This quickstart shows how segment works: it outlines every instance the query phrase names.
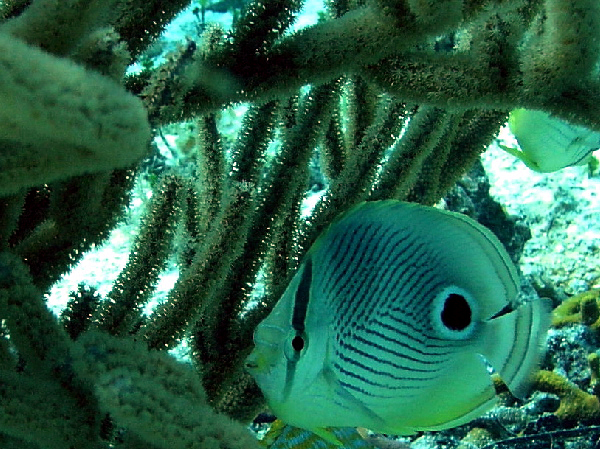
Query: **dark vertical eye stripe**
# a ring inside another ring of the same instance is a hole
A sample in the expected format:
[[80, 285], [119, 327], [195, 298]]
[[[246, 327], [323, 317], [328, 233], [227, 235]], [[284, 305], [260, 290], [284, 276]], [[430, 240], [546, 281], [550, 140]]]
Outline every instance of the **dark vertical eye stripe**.
[[312, 282], [312, 262], [310, 257], [306, 260], [305, 265], [299, 285], [295, 295], [294, 305], [292, 319], [292, 327], [298, 332], [303, 332], [305, 328], [305, 322], [310, 296], [310, 290]]

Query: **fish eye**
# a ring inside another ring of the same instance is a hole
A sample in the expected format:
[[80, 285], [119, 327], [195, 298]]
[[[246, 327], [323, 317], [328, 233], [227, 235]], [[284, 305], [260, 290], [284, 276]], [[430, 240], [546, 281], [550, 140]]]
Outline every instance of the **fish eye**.
[[462, 339], [470, 336], [474, 327], [475, 301], [469, 293], [459, 287], [451, 286], [438, 293], [433, 302], [433, 320], [434, 326], [441, 335], [447, 338], [456, 339]]
[[286, 358], [290, 361], [296, 361], [300, 358], [302, 351], [306, 349], [308, 342], [305, 333], [295, 333], [289, 336], [284, 347], [284, 351]]
[[300, 336], [296, 336], [291, 340], [292, 347], [295, 351], [299, 351], [298, 352], [302, 350], [304, 346], [304, 339]]

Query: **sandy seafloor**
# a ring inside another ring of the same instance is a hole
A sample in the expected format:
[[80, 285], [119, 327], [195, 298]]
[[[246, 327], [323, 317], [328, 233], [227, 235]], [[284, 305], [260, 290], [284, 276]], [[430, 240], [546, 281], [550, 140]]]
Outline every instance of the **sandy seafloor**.
[[[520, 161], [501, 150], [494, 142], [481, 157], [491, 184], [490, 194], [511, 214], [522, 217], [531, 230], [532, 237], [526, 244], [519, 266], [525, 275], [535, 275], [543, 278], [570, 295], [600, 286], [600, 174], [589, 177], [588, 166], [569, 167], [553, 173], [538, 173], [529, 169]], [[497, 139], [514, 146], [514, 138], [507, 129], [503, 127]]]

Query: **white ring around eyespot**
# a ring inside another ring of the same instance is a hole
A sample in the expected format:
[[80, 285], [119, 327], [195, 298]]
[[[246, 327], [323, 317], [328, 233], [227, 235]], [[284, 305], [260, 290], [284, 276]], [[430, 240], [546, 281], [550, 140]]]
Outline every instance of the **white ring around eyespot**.
[[[463, 340], [469, 338], [474, 332], [479, 314], [479, 309], [475, 300], [471, 294], [465, 290], [455, 285], [451, 285], [440, 291], [433, 300], [432, 315], [432, 322], [434, 329], [441, 338], [445, 338], [453, 340]], [[450, 329], [442, 323], [441, 316], [446, 300], [451, 294], [461, 295], [465, 299], [471, 310], [471, 320], [468, 326], [461, 330], [454, 330]]]

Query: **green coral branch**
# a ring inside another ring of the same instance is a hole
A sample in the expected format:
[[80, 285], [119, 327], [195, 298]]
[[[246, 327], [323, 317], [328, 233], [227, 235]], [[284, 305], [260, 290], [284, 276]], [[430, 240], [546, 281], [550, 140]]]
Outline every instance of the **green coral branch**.
[[[408, 102], [454, 109], [472, 109], [476, 108], [508, 110], [517, 107], [544, 109], [564, 118], [595, 126], [598, 121], [597, 98], [599, 87], [595, 69], [600, 53], [594, 32], [600, 18], [597, 4], [562, 1], [512, 1], [487, 2], [465, 1], [437, 2], [433, 9], [425, 2], [369, 2], [363, 7], [348, 10], [345, 14], [276, 40], [270, 39], [255, 42], [251, 48], [241, 46], [242, 38], [224, 42], [207, 53], [200, 49], [182, 77], [174, 79], [161, 88], [178, 98], [177, 112], [185, 117], [210, 110], [223, 102], [259, 101], [291, 95], [304, 84], [328, 82], [344, 74], [362, 75], [375, 82], [383, 89]], [[431, 51], [430, 43], [439, 36], [450, 36], [458, 43], [450, 53]], [[163, 122], [179, 118], [166, 103], [151, 119]], [[252, 23], [261, 23], [268, 19], [253, 9]], [[226, 79], [229, 89], [224, 91], [210, 80], [222, 82]]]
[[200, 380], [190, 368], [178, 363], [167, 354], [148, 350], [145, 344], [129, 339], [115, 338], [102, 333], [91, 332], [81, 338], [73, 351], [73, 370], [92, 387], [98, 400], [100, 413], [109, 413], [119, 425], [123, 425], [152, 447], [171, 449], [201, 447], [243, 449], [258, 447], [254, 438], [244, 427], [225, 416], [215, 413], [207, 403], [206, 396]]
[[27, 261], [37, 286], [43, 290], [55, 283], [70, 265], [77, 262], [87, 250], [104, 240], [110, 230], [116, 223], [129, 197], [128, 193], [133, 183], [133, 173], [128, 170], [116, 170], [112, 173], [103, 172], [93, 175], [87, 175], [71, 178], [66, 181], [53, 183], [46, 189], [34, 189], [28, 193], [18, 228], [9, 239], [8, 246], [11, 251]]
[[217, 415], [208, 404], [200, 379], [190, 367], [179, 363], [166, 354], [150, 351], [145, 343], [132, 339], [112, 337], [105, 332], [91, 331], [84, 333], [74, 342], [59, 328], [44, 304], [42, 295], [33, 285], [26, 266], [13, 256], [3, 253], [0, 257], [0, 315], [11, 330], [11, 343], [23, 360], [20, 371], [0, 368], [0, 432], [46, 448], [65, 449], [76, 447], [107, 448], [109, 442], [102, 432], [102, 423], [107, 417], [117, 425], [126, 428], [127, 435], [119, 447], [138, 447], [135, 441], [141, 439], [147, 447], [172, 448], [212, 447], [217, 448], [257, 448], [256, 440], [240, 425], [223, 415]]
[[58, 56], [67, 56], [73, 54], [79, 44], [92, 30], [107, 25], [109, 12], [118, 4], [118, 0], [34, 0], [24, 12], [2, 25], [2, 31], [34, 47], [40, 48], [49, 53]]
[[[95, 173], [129, 166], [137, 162], [146, 154], [150, 135], [150, 129], [141, 102], [133, 96], [125, 94], [122, 88], [112, 81], [96, 73], [86, 70], [70, 61], [52, 56], [5, 33], [0, 29], [0, 96], [2, 100], [0, 111], [0, 196], [16, 193], [22, 189], [86, 173]], [[43, 141], [43, 151], [39, 149]]]
[[0, 374], [0, 397], [2, 401], [0, 408], [0, 429], [3, 434], [15, 438], [21, 445], [30, 443], [35, 447], [42, 447], [50, 449], [67, 449], [75, 447], [83, 447], [98, 448], [102, 447], [97, 440], [97, 436], [99, 424], [88, 416], [80, 401], [66, 390], [60, 383], [48, 379], [44, 376], [39, 376], [20, 374], [1, 369]]
[[126, 335], [132, 332], [142, 324], [141, 308], [149, 299], [160, 274], [170, 254], [177, 227], [181, 220], [185, 191], [185, 182], [178, 177], [173, 175], [164, 177], [161, 184], [156, 190], [148, 208], [150, 212], [141, 225], [142, 232], [136, 238], [130, 258], [126, 266], [120, 274], [99, 310], [94, 313], [96, 327], [105, 331], [112, 335]]

